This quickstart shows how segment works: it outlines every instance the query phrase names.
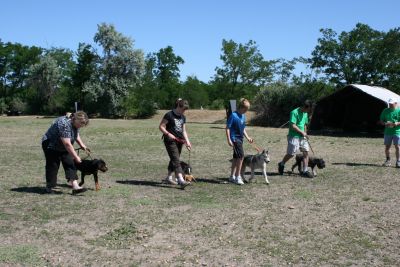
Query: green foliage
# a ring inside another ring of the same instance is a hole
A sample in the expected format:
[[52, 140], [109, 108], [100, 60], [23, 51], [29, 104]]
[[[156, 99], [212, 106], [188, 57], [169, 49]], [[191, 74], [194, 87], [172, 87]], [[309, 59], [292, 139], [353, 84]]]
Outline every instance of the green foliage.
[[318, 101], [319, 99], [332, 93], [334, 89], [333, 86], [327, 85], [325, 82], [316, 80], [308, 80], [304, 82], [296, 84], [291, 84], [280, 82], [273, 83], [265, 87], [266, 88], [258, 93], [254, 101], [254, 108], [257, 112], [257, 115], [253, 122], [254, 125], [279, 127], [288, 121], [290, 111], [302, 105], [303, 102], [308, 99], [314, 102]]
[[6, 103], [5, 98], [0, 98], [0, 114], [4, 114], [8, 109], [8, 105]]
[[25, 112], [27, 109], [26, 103], [20, 98], [18, 97], [14, 97], [10, 102], [9, 107], [9, 111], [10, 109], [11, 113], [25, 113]]
[[98, 55], [95, 52], [91, 45], [88, 44], [80, 43], [76, 54], [77, 58], [77, 62], [74, 68], [71, 76], [72, 82], [72, 86], [69, 94], [69, 98], [71, 103], [77, 101], [81, 104], [81, 105], [85, 110], [85, 97], [86, 93], [83, 90], [85, 83], [89, 82], [91, 78], [96, 72], [96, 65], [99, 59]]
[[223, 67], [216, 67], [216, 74], [213, 83], [215, 83], [219, 89], [221, 97], [226, 100], [231, 99], [236, 99], [242, 97], [252, 98], [256, 94], [258, 86], [263, 86], [272, 80], [273, 74], [273, 66], [276, 61], [268, 61], [264, 59], [255, 42], [251, 40], [245, 44], [238, 44], [232, 40], [228, 41], [224, 39], [222, 42], [222, 54], [220, 58], [223, 62]]
[[61, 78], [61, 72], [57, 64], [57, 62], [49, 53], [41, 58], [40, 62], [31, 66], [30, 71], [29, 81], [29, 85], [34, 89], [36, 93], [33, 97], [32, 102], [30, 102], [30, 110], [36, 112], [43, 113], [44, 110], [50, 99], [55, 93], [60, 86]]
[[116, 31], [114, 26], [103, 23], [98, 26], [98, 31], [94, 38], [95, 42], [103, 47], [103, 54], [100, 58], [99, 62], [100, 66], [96, 69], [96, 73], [92, 74], [90, 80], [84, 84], [83, 92], [87, 93], [86, 101], [90, 101], [103, 116], [114, 117], [122, 116], [124, 112], [123, 107], [124, 98], [128, 96], [129, 88], [135, 87], [140, 85], [144, 70], [145, 64], [142, 50], [133, 49], [133, 40]]
[[197, 79], [197, 77], [193, 76], [189, 76], [183, 84], [182, 89], [182, 98], [186, 99], [189, 101], [191, 109], [192, 108], [196, 108], [206, 107], [208, 104], [209, 100], [207, 90], [207, 84], [204, 83]]
[[223, 99], [216, 99], [212, 101], [209, 107], [209, 109], [214, 110], [220, 110], [225, 108], [225, 102], [227, 102]]
[[328, 77], [330, 81], [341, 87], [345, 84], [357, 83], [364, 84], [372, 84], [386, 86], [398, 92], [400, 91], [400, 60], [400, 28], [393, 29], [386, 33], [374, 30], [367, 25], [359, 23], [354, 29], [349, 32], [343, 32], [339, 35], [331, 29], [321, 29], [322, 37], [318, 39], [318, 44], [312, 53], [312, 68], [317, 69], [321, 69]]

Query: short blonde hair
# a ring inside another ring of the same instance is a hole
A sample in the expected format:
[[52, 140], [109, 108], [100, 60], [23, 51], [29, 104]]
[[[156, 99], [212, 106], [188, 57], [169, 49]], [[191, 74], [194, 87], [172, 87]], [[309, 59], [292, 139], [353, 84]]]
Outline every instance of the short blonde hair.
[[87, 126], [89, 123], [89, 119], [87, 113], [83, 111], [79, 111], [75, 112], [72, 116], [72, 118], [74, 121], [78, 121], [81, 125]]
[[245, 98], [241, 98], [239, 102], [239, 109], [244, 107], [249, 108], [250, 108], [250, 104], [249, 100], [248, 100]]

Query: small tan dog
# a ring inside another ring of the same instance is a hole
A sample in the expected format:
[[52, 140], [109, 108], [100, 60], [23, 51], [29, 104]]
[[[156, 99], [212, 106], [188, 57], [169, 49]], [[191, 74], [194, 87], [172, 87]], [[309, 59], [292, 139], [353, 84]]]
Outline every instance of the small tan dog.
[[191, 171], [192, 169], [190, 165], [185, 162], [181, 161], [181, 166], [184, 174], [184, 178], [185, 180], [190, 182], [195, 181], [196, 181], [196, 180], [192, 174]]

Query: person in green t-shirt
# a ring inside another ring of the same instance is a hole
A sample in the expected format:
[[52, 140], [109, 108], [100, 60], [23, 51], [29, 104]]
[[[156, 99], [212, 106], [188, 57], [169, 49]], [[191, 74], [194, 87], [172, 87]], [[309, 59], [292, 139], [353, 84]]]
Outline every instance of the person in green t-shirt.
[[388, 102], [389, 107], [383, 110], [380, 116], [380, 124], [385, 125], [384, 134], [384, 140], [386, 160], [383, 164], [383, 166], [391, 166], [390, 155], [390, 148], [393, 142], [396, 152], [396, 167], [400, 169], [400, 154], [399, 150], [400, 146], [400, 110], [397, 106], [397, 101], [393, 99], [389, 99]]
[[278, 163], [278, 170], [280, 175], [283, 175], [284, 171], [284, 167], [285, 163], [293, 157], [297, 152], [300, 149], [304, 156], [303, 163], [303, 170], [301, 175], [309, 178], [313, 178], [313, 174], [308, 170], [308, 153], [310, 149], [307, 139], [307, 125], [309, 122], [309, 114], [312, 109], [312, 101], [306, 100], [302, 106], [291, 111], [290, 115], [289, 126], [289, 132], [287, 138], [288, 142], [287, 151], [282, 161]]

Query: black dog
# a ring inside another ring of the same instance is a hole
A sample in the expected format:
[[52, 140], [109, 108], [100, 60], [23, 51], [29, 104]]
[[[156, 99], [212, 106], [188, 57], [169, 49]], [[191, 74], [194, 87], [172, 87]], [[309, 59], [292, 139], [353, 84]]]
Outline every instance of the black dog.
[[[310, 156], [309, 155], [308, 168], [309, 166], [312, 170], [313, 175], [316, 176], [317, 174], [315, 170], [314, 169], [316, 165], [319, 169], [321, 169], [325, 168], [325, 161], [321, 158]], [[302, 167], [303, 158], [304, 158], [303, 154], [297, 154], [295, 158], [296, 163], [292, 166], [292, 173], [294, 169], [297, 166], [300, 173], [302, 172], [301, 165]]]
[[77, 169], [82, 172], [81, 173], [81, 181], [79, 184], [81, 187], [84, 183], [84, 179], [85, 175], [93, 175], [94, 177], [96, 191], [98, 191], [100, 188], [98, 180], [98, 171], [106, 172], [108, 169], [104, 160], [100, 159], [94, 159], [92, 160], [82, 160], [81, 164], [76, 164]]

